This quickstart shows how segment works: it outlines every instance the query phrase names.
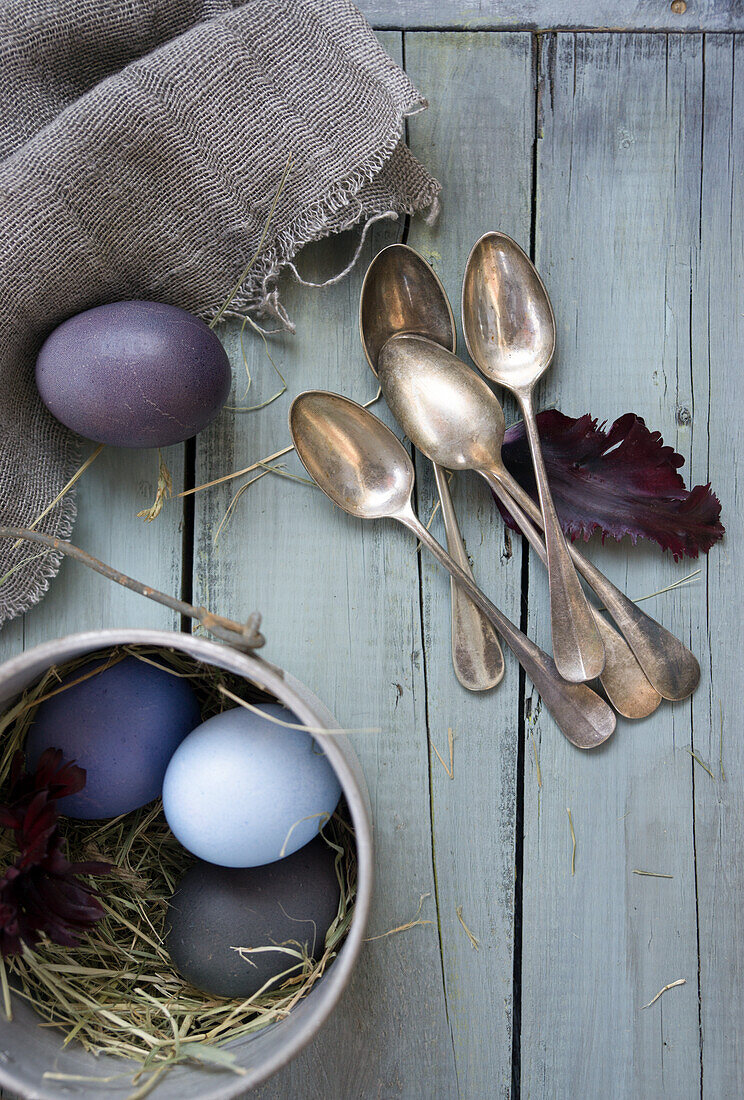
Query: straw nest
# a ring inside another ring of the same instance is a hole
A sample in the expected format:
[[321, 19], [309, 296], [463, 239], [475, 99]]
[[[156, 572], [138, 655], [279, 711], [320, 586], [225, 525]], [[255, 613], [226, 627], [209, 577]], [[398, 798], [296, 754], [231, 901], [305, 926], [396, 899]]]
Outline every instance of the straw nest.
[[[87, 932], [78, 947], [60, 947], [48, 941], [0, 964], [0, 979], [6, 1016], [12, 1017], [13, 1000], [18, 996], [30, 1003], [41, 1018], [41, 1025], [63, 1030], [66, 1044], [75, 1040], [92, 1053], [118, 1056], [138, 1063], [138, 1071], [88, 1079], [102, 1083], [129, 1077], [133, 1085], [132, 1100], [146, 1096], [172, 1065], [187, 1062], [243, 1072], [226, 1045], [284, 1018], [315, 984], [335, 958], [351, 923], [356, 887], [356, 863], [353, 833], [343, 804], [323, 830], [324, 839], [335, 852], [341, 894], [338, 913], [327, 933], [322, 957], [312, 961], [301, 942], [282, 945], [288, 962], [279, 985], [242, 1002], [210, 998], [189, 985], [174, 969], [163, 944], [167, 905], [177, 883], [194, 859], [170, 833], [159, 802], [107, 822], [62, 820], [70, 860], [105, 860], [116, 869], [98, 884], [106, 916]], [[0, 793], [6, 788], [12, 756], [23, 745], [37, 705], [60, 688], [59, 679], [82, 668], [96, 657], [108, 658], [104, 668], [130, 655], [190, 680], [200, 702], [203, 720], [235, 705], [228, 694], [253, 704], [271, 699], [243, 679], [167, 648], [124, 646], [83, 657], [50, 670], [0, 718]], [[0, 833], [0, 870], [14, 858], [8, 831]], [[69, 1079], [60, 1074], [46, 1073], [48, 1079]]]

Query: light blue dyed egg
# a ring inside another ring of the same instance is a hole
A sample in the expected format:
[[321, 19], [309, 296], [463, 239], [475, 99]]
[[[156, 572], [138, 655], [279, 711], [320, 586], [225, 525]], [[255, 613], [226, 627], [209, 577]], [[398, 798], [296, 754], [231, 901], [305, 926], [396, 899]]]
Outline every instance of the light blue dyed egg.
[[[277, 725], [240, 706], [209, 719], [186, 737], [169, 762], [163, 785], [163, 803], [168, 825], [183, 846], [204, 861], [227, 867], [252, 867], [268, 864], [294, 852], [312, 840], [337, 805], [341, 792], [339, 781], [327, 759], [310, 734]], [[285, 722], [297, 724], [297, 717], [278, 704], [263, 704], [261, 710]]]

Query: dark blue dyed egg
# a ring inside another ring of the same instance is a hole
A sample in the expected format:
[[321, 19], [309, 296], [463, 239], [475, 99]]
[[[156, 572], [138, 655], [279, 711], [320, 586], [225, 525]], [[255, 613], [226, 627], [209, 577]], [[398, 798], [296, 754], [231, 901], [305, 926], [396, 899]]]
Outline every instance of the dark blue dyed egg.
[[[28, 764], [33, 768], [46, 748], [60, 748], [66, 760], [73, 760], [87, 772], [84, 790], [60, 800], [59, 809], [63, 815], [81, 819], [111, 818], [133, 810], [160, 796], [164, 774], [170, 758], [186, 735], [201, 722], [199, 707], [189, 682], [131, 656], [50, 697], [38, 707], [26, 744]], [[80, 667], [62, 679], [62, 687], [106, 664], [101, 660]]]
[[230, 362], [218, 338], [200, 318], [169, 304], [139, 301], [125, 301], [97, 307], [68, 319], [51, 333], [40, 350], [36, 366], [36, 383], [43, 402], [56, 418], [79, 435], [113, 446], [137, 448], [173, 445], [195, 435], [215, 417], [229, 396], [231, 380]]

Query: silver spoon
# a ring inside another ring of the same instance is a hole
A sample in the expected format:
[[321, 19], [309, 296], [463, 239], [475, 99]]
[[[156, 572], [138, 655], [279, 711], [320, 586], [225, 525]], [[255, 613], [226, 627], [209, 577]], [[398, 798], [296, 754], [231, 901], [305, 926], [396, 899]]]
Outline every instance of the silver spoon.
[[615, 715], [610, 706], [586, 685], [567, 683], [561, 678], [553, 661], [521, 632], [489, 601], [474, 583], [421, 524], [410, 505], [414, 482], [414, 467], [409, 455], [392, 431], [367, 410], [343, 396], [320, 391], [308, 391], [295, 398], [290, 409], [289, 424], [294, 446], [308, 473], [332, 501], [353, 516], [366, 519], [392, 518], [411, 530], [467, 592], [482, 612], [487, 616], [530, 677], [543, 700], [567, 739], [580, 748], [593, 748], [607, 740], [615, 729]]
[[[408, 245], [395, 244], [380, 252], [367, 275], [360, 308], [360, 325], [370, 365], [376, 364], [382, 344], [397, 332], [418, 333], [454, 352], [456, 341], [454, 321], [446, 292], [433, 269], [422, 256]], [[605, 648], [606, 661], [601, 680], [606, 693], [616, 710], [628, 718], [644, 718], [659, 706], [662, 698], [647, 679], [626, 641], [601, 615], [598, 624]], [[527, 498], [534, 519], [541, 526], [540, 510]], [[511, 499], [508, 504], [514, 513], [516, 507]], [[371, 278], [371, 271], [376, 271], [377, 277]], [[468, 600], [468, 607], [475, 608]]]
[[[393, 244], [378, 253], [367, 270], [361, 292], [359, 317], [361, 341], [369, 365], [376, 376], [378, 351], [394, 333], [421, 331], [455, 352], [456, 346], [455, 324], [449, 301], [440, 281], [432, 269], [416, 251], [404, 244]], [[478, 609], [463, 588], [451, 579], [451, 642], [453, 667], [459, 682], [470, 691], [485, 691], [495, 687], [504, 676], [504, 659], [497, 635], [491, 623]], [[445, 471], [434, 462], [434, 476], [441, 507], [448, 550], [451, 556], [472, 579], [472, 572], [459, 527]], [[420, 330], [417, 324], [419, 317], [426, 317], [426, 329]]]
[[[505, 425], [500, 403], [477, 374], [445, 349], [422, 337], [406, 334], [392, 337], [382, 350], [378, 360], [380, 382], [387, 402], [394, 416], [414, 445], [430, 458], [434, 457], [449, 469], [471, 469], [479, 473], [510, 512], [542, 561], [547, 565], [547, 555], [544, 541], [528, 517], [505, 488], [501, 480], [503, 468], [500, 457]], [[591, 608], [605, 648], [606, 660], [600, 680], [611, 703], [623, 716], [636, 719], [648, 716], [661, 704], [661, 695], [652, 687], [625, 640], [607, 621], [595, 607]]]
[[533, 387], [549, 366], [555, 349], [555, 319], [545, 287], [529, 258], [512, 239], [498, 232], [483, 235], [470, 252], [465, 271], [462, 295], [463, 330], [470, 356], [485, 376], [509, 389], [519, 402], [527, 432], [539, 494], [547, 552], [554, 659], [563, 677], [573, 681], [593, 679], [601, 673], [605, 658], [602, 640], [574, 568], [552, 499], [542, 455], [532, 402]]
[[[379, 359], [380, 380], [389, 406], [414, 445], [450, 469], [474, 469], [481, 473], [510, 511], [531, 542], [535, 545], [523, 519], [541, 524], [541, 514], [535, 503], [506, 469], [501, 454], [505, 419], [499, 402], [485, 382], [471, 368], [439, 345], [419, 336], [398, 335], [389, 341]], [[667, 699], [679, 700], [690, 695], [699, 682], [700, 670], [696, 658], [680, 641], [638, 607], [571, 544], [568, 549], [576, 565], [614, 619], [653, 689]], [[632, 688], [629, 679], [623, 694], [638, 690], [640, 706], [650, 704], [651, 698], [636, 674]], [[608, 674], [618, 686], [611, 691], [622, 690], [622, 676], [615, 671], [609, 658], [601, 678]], [[618, 654], [616, 643], [608, 642], [628, 677], [632, 674], [626, 655]], [[619, 708], [623, 714], [633, 704], [628, 697]]]

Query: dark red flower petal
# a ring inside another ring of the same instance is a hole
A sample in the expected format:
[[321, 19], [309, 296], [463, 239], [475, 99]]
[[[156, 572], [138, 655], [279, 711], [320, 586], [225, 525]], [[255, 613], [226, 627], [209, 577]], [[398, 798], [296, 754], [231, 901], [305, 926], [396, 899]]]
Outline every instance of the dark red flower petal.
[[24, 814], [22, 824], [23, 831], [29, 835], [33, 835], [36, 830], [46, 828], [50, 819], [56, 820], [57, 816], [53, 802], [51, 805], [47, 790], [39, 790], [29, 801]]
[[[628, 534], [634, 543], [641, 537], [656, 542], [676, 559], [708, 551], [725, 533], [720, 520], [721, 504], [708, 485], [699, 485], [688, 491], [678, 471], [685, 459], [664, 443], [659, 432], [651, 432], [639, 416], [629, 413], [617, 419], [607, 432], [588, 414], [574, 419], [552, 409], [538, 414], [538, 428], [553, 498], [565, 533], [573, 539], [580, 536], [587, 541], [595, 531], [619, 540]], [[502, 453], [505, 465], [534, 500], [538, 499], [524, 426], [520, 422], [507, 430]], [[506, 523], [517, 530], [511, 518], [499, 504]]]
[[79, 792], [85, 786], [86, 772], [72, 762], [67, 763], [63, 759], [62, 750], [50, 748], [41, 755], [35, 772], [35, 782], [37, 789], [47, 789], [50, 797], [56, 799]]
[[59, 874], [40, 866], [34, 866], [10, 879], [7, 873], [0, 885], [0, 950], [5, 955], [16, 953], [20, 948], [20, 940], [33, 947], [42, 933], [62, 946], [72, 946], [79, 942], [79, 935], [106, 914], [103, 907], [93, 891], [71, 873], [74, 865], [69, 864], [58, 850], [51, 860]]
[[0, 827], [15, 829], [22, 827], [22, 818], [9, 807], [5, 806], [0, 806]]
[[11, 762], [10, 779], [10, 790], [15, 786], [23, 772], [24, 768], [25, 756], [23, 751], [19, 749], [14, 754]]
[[20, 869], [25, 869], [32, 866], [38, 865], [43, 862], [47, 854], [50, 839], [54, 834], [57, 828], [56, 823], [48, 829], [38, 834], [31, 840], [24, 841], [21, 854], [18, 861], [18, 865]]
[[8, 868], [0, 881], [0, 953], [4, 956], [20, 953], [23, 944], [35, 946], [43, 933], [59, 945], [72, 946], [79, 942], [79, 935], [106, 914], [94, 890], [77, 876], [106, 874], [112, 869], [108, 864], [95, 861], [70, 863], [64, 852], [64, 841], [58, 829], [57, 798], [79, 791], [85, 784], [85, 771], [73, 764], [65, 763], [61, 750], [49, 749], [43, 753], [34, 772], [22, 772], [23, 755], [16, 752], [11, 765], [11, 783], [8, 803], [0, 808], [0, 826], [13, 829], [19, 854], [15, 864]]
[[[0, 929], [0, 954], [5, 958], [22, 953], [22, 944], [18, 932], [4, 927]], [[33, 946], [32, 942], [29, 946]]]
[[0, 882], [0, 954], [4, 957], [19, 953], [21, 949], [19, 933], [19, 919], [17, 899], [17, 892], [13, 884], [13, 879], [6, 876]]
[[71, 926], [84, 928], [99, 919], [103, 912], [100, 902], [85, 889], [73, 882], [54, 877], [38, 871], [30, 877], [29, 889], [24, 896], [24, 906], [28, 912], [32, 909], [50, 920], [57, 920]]

